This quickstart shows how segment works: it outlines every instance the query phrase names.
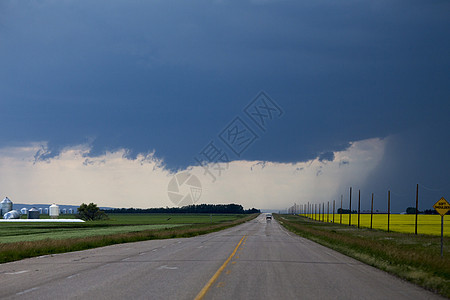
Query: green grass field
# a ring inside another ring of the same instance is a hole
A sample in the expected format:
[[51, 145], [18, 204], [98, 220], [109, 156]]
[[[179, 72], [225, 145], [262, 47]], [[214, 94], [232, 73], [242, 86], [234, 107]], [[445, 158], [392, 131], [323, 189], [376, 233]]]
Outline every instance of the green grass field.
[[[441, 215], [418, 215], [418, 234], [441, 235]], [[391, 231], [405, 233], [415, 233], [415, 215], [410, 215], [390, 214], [390, 223], [389, 230]], [[372, 228], [383, 230], [388, 230], [388, 214], [373, 214]], [[370, 222], [371, 218], [370, 214], [360, 214], [360, 227], [370, 228]], [[450, 215], [446, 215], [444, 218], [444, 236], [450, 236]], [[332, 222], [333, 218], [333, 214], [329, 214], [327, 220], [327, 213], [324, 216], [317, 214], [313, 219], [319, 220], [319, 218], [325, 222]], [[351, 225], [358, 226], [358, 214], [352, 214]], [[342, 214], [342, 224], [349, 224], [349, 214]], [[334, 223], [340, 223], [340, 214], [334, 214]]]
[[153, 225], [143, 225], [121, 226], [93, 227], [78, 228], [70, 227], [59, 227], [43, 226], [27, 228], [24, 230], [15, 226], [12, 228], [4, 228], [0, 225], [0, 243], [7, 243], [25, 241], [35, 241], [49, 239], [59, 239], [78, 238], [82, 238], [91, 236], [108, 235], [120, 233], [137, 232], [145, 230], [160, 229], [165, 229], [180, 226], [176, 224], [157, 224]]
[[[82, 250], [122, 243], [128, 243], [156, 239], [179, 238], [191, 237], [221, 230], [234, 226], [255, 218], [258, 214], [245, 215], [241, 214], [156, 214], [109, 214], [109, 220], [80, 223], [52, 223], [48, 222], [30, 223], [18, 223], [0, 222], [0, 263], [8, 262], [36, 256]], [[69, 218], [67, 214], [62, 218]]]
[[[7, 243], [27, 241], [35, 241], [49, 239], [58, 239], [79, 238], [134, 232], [149, 230], [166, 229], [184, 225], [207, 224], [214, 224], [237, 220], [242, 217], [242, 215], [176, 214], [110, 214], [108, 220], [79, 223], [12, 223], [4, 222], [0, 223], [0, 243]], [[69, 215], [64, 215], [63, 218], [69, 218], [74, 217]]]

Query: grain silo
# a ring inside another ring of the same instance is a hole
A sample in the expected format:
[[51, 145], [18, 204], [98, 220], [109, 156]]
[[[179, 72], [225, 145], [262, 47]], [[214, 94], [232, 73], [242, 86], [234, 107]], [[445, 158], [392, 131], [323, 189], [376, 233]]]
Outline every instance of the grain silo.
[[40, 218], [40, 214], [38, 209], [34, 207], [29, 210], [28, 211], [28, 219], [38, 219]]
[[11, 200], [7, 197], [5, 197], [3, 201], [0, 203], [1, 205], [1, 214], [3, 215], [12, 210], [13, 204]]
[[24, 215], [27, 215], [28, 209], [24, 207], [25, 208], [20, 209], [20, 213]]
[[49, 207], [49, 216], [54, 219], [56, 219], [59, 215], [59, 206], [54, 203]]

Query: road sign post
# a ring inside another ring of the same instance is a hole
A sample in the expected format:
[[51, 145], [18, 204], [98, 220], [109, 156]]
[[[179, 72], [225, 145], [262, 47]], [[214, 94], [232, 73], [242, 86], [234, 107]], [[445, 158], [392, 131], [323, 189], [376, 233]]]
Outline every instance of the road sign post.
[[443, 257], [443, 235], [444, 221], [444, 217], [442, 214], [441, 219], [441, 257]]
[[441, 257], [443, 257], [443, 243], [444, 217], [446, 213], [450, 210], [450, 205], [443, 196], [439, 201], [434, 204], [433, 207], [441, 216]]

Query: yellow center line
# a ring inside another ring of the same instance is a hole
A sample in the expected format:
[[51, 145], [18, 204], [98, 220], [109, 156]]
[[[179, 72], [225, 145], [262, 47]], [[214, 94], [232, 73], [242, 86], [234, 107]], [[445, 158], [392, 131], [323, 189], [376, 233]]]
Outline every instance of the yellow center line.
[[246, 236], [244, 235], [239, 242], [232, 253], [223, 264], [216, 272], [211, 278], [208, 282], [198, 294], [195, 298], [195, 300], [201, 300], [206, 294], [209, 289], [214, 283], [225, 268], [229, 262], [233, 257], [237, 251], [240, 246], [242, 242]]

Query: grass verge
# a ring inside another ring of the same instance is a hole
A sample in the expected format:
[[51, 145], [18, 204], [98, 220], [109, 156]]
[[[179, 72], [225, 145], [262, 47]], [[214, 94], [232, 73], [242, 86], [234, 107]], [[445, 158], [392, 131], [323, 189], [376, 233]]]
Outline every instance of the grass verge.
[[252, 219], [256, 218], [258, 214], [252, 214], [230, 221], [210, 224], [206, 223], [189, 225], [160, 229], [144, 230], [140, 231], [115, 234], [91, 236], [80, 238], [56, 239], [47, 239], [36, 241], [26, 241], [0, 244], [0, 263], [4, 263], [27, 258], [44, 255], [76, 251], [122, 243], [135, 242], [156, 239], [179, 238], [191, 237], [218, 231], [243, 223]]
[[298, 235], [304, 237], [375, 267], [449, 298], [450, 298], [450, 238], [444, 237], [444, 258], [440, 257], [440, 237], [429, 235], [419, 235], [373, 230], [364, 228], [360, 229], [343, 225], [314, 221], [301, 216], [289, 215], [273, 215], [284, 227]]

